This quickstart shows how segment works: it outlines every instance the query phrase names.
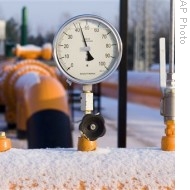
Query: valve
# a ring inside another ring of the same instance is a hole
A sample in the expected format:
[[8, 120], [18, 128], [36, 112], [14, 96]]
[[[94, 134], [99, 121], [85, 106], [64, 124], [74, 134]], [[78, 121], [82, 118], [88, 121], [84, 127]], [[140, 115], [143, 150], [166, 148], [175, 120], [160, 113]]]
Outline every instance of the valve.
[[[174, 151], [175, 149], [175, 80], [174, 63], [174, 59], [170, 60], [169, 68], [169, 72], [168, 73], [166, 72], [165, 47], [165, 38], [160, 38], [160, 83], [163, 96], [161, 99], [160, 109], [160, 113], [164, 118], [164, 122], [166, 126], [165, 132], [166, 136], [163, 136], [161, 142], [161, 146], [162, 150], [167, 151]], [[171, 50], [171, 52], [169, 53], [173, 55], [169, 56], [173, 58], [174, 54]]]
[[162, 150], [171, 151], [175, 150], [175, 121], [173, 120], [168, 120], [165, 122], [166, 126], [165, 132], [166, 136], [163, 136], [162, 139], [161, 144]]
[[160, 113], [163, 117], [164, 115], [164, 122], [166, 122], [170, 120], [175, 120], [175, 88], [165, 88], [164, 91], [163, 96], [160, 103]]
[[105, 133], [106, 132], [104, 122], [105, 124], [103, 117], [99, 114], [94, 115], [92, 114], [87, 114], [83, 117], [82, 121], [79, 126], [79, 129], [84, 137], [85, 137], [89, 140], [91, 141], [95, 141], [97, 138], [102, 137]]
[[83, 91], [81, 94], [81, 110], [84, 111], [85, 114], [79, 126], [79, 129], [81, 133], [81, 137], [79, 137], [78, 142], [78, 150], [83, 151], [91, 151], [96, 149], [97, 143], [96, 145], [96, 140], [104, 135], [106, 131], [105, 127], [104, 123], [105, 124], [104, 118], [99, 114], [92, 114], [93, 108], [93, 100], [92, 85], [83, 85]]
[[0, 131], [0, 152], [3, 152], [8, 150], [11, 149], [12, 146], [11, 141], [8, 137], [7, 139], [5, 132]]
[[166, 69], [166, 60], [165, 51], [166, 53], [165, 46], [165, 38], [160, 38], [160, 80], [161, 88], [163, 96], [161, 100], [160, 111], [161, 115], [163, 115], [166, 126], [165, 132], [166, 136], [163, 136], [161, 142], [161, 146], [162, 150], [167, 151], [174, 151], [175, 149], [175, 76], [174, 78], [175, 72], [174, 66], [175, 60], [175, 50], [174, 52], [175, 44], [175, 2], [176, 1], [172, 0], [170, 2], [170, 32], [169, 53], [169, 71], [167, 74]]

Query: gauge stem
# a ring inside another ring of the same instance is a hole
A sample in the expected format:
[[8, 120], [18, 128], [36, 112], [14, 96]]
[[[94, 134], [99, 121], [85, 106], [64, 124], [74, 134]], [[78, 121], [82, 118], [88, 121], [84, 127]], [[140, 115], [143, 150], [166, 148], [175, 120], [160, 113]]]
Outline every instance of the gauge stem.
[[82, 88], [83, 88], [83, 92], [81, 94], [81, 110], [84, 111], [85, 114], [90, 114], [93, 110], [93, 100], [92, 85], [90, 84], [84, 84]]

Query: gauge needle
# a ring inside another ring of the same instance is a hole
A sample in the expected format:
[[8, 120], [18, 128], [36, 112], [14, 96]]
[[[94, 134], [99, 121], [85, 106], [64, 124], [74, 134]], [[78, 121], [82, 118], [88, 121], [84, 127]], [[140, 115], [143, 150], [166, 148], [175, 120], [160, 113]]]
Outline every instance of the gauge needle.
[[[86, 50], [87, 56], [86, 60], [89, 61], [93, 60], [94, 59], [88, 50], [87, 52]], [[85, 46], [86, 47], [88, 47], [83, 33], [82, 29], [80, 24], [79, 23], [80, 29], [82, 36]]]

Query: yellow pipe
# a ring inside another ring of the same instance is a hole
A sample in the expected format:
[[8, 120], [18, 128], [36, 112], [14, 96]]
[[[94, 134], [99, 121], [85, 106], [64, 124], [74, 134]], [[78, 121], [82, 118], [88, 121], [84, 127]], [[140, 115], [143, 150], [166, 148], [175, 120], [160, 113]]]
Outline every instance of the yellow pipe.
[[173, 120], [168, 120], [165, 122], [166, 126], [165, 132], [166, 136], [163, 136], [161, 142], [161, 149], [165, 151], [175, 151], [175, 121]]
[[5, 105], [5, 102], [3, 94], [3, 90], [4, 80], [7, 73], [8, 72], [10, 71], [8, 70], [11, 70], [13, 65], [9, 63], [3, 63], [5, 64], [1, 63], [0, 66], [0, 105]]
[[27, 109], [28, 117], [29, 117], [36, 112], [40, 110], [47, 109], [54, 109], [59, 110], [69, 115], [69, 109], [66, 91], [64, 89], [60, 82], [54, 78], [47, 76], [40, 76], [40, 82], [35, 84], [25, 92], [25, 98]]
[[47, 65], [40, 61], [34, 60], [23, 60], [14, 65], [11, 66], [8, 70], [4, 72], [4, 75], [1, 86], [2, 92], [3, 100], [6, 106], [6, 111], [5, 116], [8, 123], [15, 123], [16, 121], [16, 104], [15, 91], [14, 87], [17, 81], [21, 76], [27, 74], [25, 73], [33, 72], [37, 73], [40, 75], [46, 75], [51, 76], [57, 78], [56, 74], [54, 69], [53, 69]]
[[12, 146], [11, 141], [10, 139], [6, 137], [5, 132], [0, 131], [0, 152], [3, 152], [8, 150], [11, 149]]
[[17, 57], [25, 59], [36, 59], [41, 58], [45, 60], [50, 60], [52, 57], [52, 45], [49, 43], [44, 44], [42, 47], [41, 47], [33, 45], [28, 45], [22, 46], [19, 44], [17, 44], [14, 50], [13, 51], [13, 52], [16, 56]]
[[72, 139], [70, 121], [70, 115], [68, 103], [67, 94], [64, 88], [60, 82], [56, 79], [52, 77], [48, 76], [39, 76], [39, 82], [35, 83], [24, 91], [24, 100], [23, 100], [26, 110], [22, 110], [27, 114], [25, 118], [26, 128], [20, 130], [27, 130], [28, 138], [28, 144], [29, 148], [46, 148], [63, 147], [67, 148], [68, 147], [72, 147]]
[[91, 141], [86, 138], [87, 137], [82, 136], [80, 137], [78, 137], [78, 151], [92, 151], [96, 150], [97, 146], [97, 142], [95, 141]]
[[[1, 82], [1, 86], [3, 99], [6, 107], [6, 114], [5, 112], [6, 119], [9, 124], [16, 124], [18, 137], [21, 138], [26, 137], [26, 131], [30, 130], [29, 131], [28, 135], [29, 143], [29, 148], [41, 148], [58, 146], [63, 147], [72, 147], [72, 142], [70, 122], [70, 115], [67, 96], [66, 92], [63, 86], [60, 82], [57, 77], [56, 70], [47, 65], [42, 62], [35, 60], [23, 60], [11, 66], [3, 75]], [[39, 133], [44, 133], [41, 138], [45, 138], [40, 143]], [[46, 120], [51, 121], [46, 123]], [[51, 138], [51, 132], [53, 136]], [[55, 139], [57, 136], [57, 140]]]

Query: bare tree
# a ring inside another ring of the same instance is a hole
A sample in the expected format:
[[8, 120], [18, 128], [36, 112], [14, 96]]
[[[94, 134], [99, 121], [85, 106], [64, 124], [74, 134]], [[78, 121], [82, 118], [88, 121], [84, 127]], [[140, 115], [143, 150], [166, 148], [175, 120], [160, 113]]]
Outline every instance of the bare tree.
[[139, 68], [139, 64], [141, 64], [140, 69], [143, 70], [147, 70], [151, 63], [159, 62], [159, 45], [158, 45], [160, 36], [165, 37], [167, 43], [169, 32], [169, 18], [170, 0], [129, 0], [129, 19], [128, 23], [129, 27], [129, 32], [133, 34], [134, 38], [133, 50], [134, 60], [134, 67]]
[[18, 24], [14, 18], [10, 18], [6, 23], [6, 37], [7, 41], [14, 43], [19, 43], [20, 39], [20, 28]]

